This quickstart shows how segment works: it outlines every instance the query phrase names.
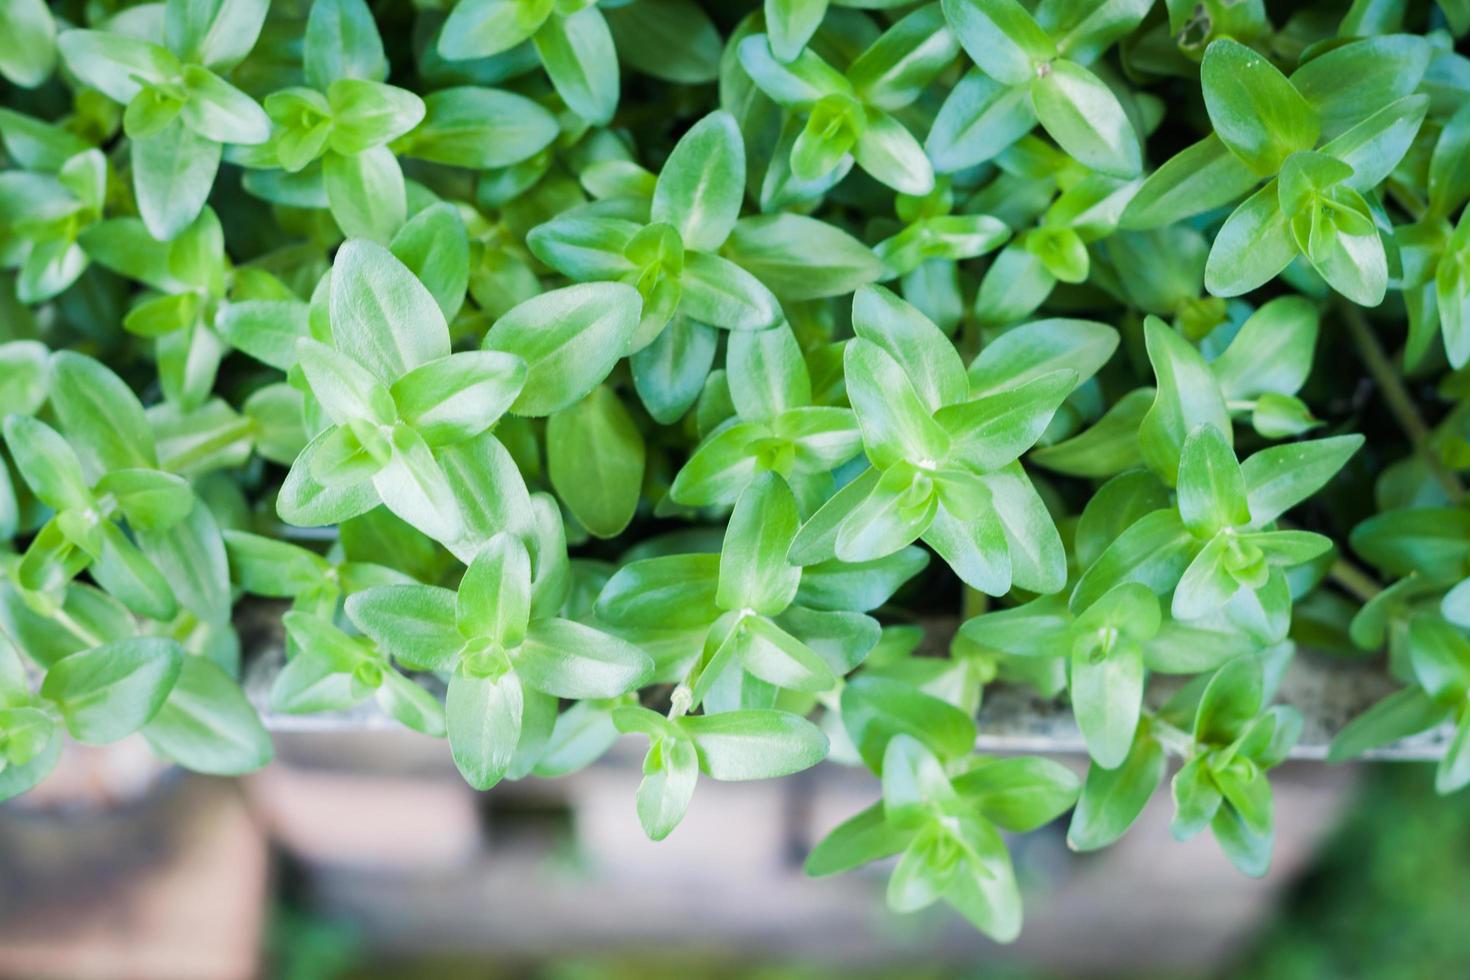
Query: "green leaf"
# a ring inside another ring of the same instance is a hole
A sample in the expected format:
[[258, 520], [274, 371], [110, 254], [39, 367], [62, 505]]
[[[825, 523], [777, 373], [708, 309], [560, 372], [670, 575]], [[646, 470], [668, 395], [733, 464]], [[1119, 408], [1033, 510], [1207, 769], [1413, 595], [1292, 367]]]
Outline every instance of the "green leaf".
[[605, 705], [589, 701], [582, 701], [574, 704], [559, 715], [545, 750], [534, 771], [537, 776], [548, 777], [565, 775], [578, 771], [600, 758], [615, 742], [619, 733], [612, 719], [611, 712]]
[[692, 85], [714, 81], [719, 75], [723, 41], [719, 30], [704, 9], [690, 0], [647, 0], [641, 3], [611, 8], [604, 11], [622, 63], [645, 74], [674, 83]]
[[754, 275], [732, 262], [714, 255], [700, 252], [690, 252], [685, 254], [685, 266], [680, 280], [682, 295], [679, 308], [682, 313], [696, 320], [731, 330], [766, 330], [779, 324], [782, 319], [781, 309], [775, 297]]
[[23, 479], [40, 500], [57, 510], [89, 507], [92, 503], [92, 497], [79, 461], [68, 443], [56, 431], [37, 419], [26, 416], [10, 415], [4, 421], [4, 431], [7, 445]]
[[175, 119], [156, 134], [133, 141], [131, 152], [134, 190], [139, 210], [150, 235], [159, 240], [171, 240], [186, 229], [198, 216], [213, 185], [221, 156], [221, 148], [218, 143], [193, 131], [180, 119]]
[[1293, 84], [1262, 55], [1230, 38], [1219, 38], [1210, 44], [1201, 63], [1201, 80], [1206, 106], [1217, 137], [1259, 176], [1272, 176], [1291, 153], [1314, 146], [1320, 130], [1319, 115]]
[[1284, 395], [1295, 394], [1305, 382], [1312, 366], [1319, 326], [1319, 313], [1311, 302], [1301, 296], [1283, 296], [1268, 301], [1248, 317], [1228, 347], [1210, 365], [1226, 399], [1250, 399], [1272, 392]]
[[550, 8], [528, 9], [510, 0], [463, 0], [453, 7], [439, 34], [437, 51], [440, 56], [451, 61], [490, 57], [505, 52], [530, 39], [550, 14]]
[[883, 349], [904, 371], [917, 394], [931, 413], [943, 406], [965, 400], [969, 390], [962, 363], [952, 344], [929, 319], [916, 308], [887, 289], [879, 286], [865, 286], [858, 289], [853, 298], [853, 328], [857, 336]]
[[444, 165], [482, 169], [507, 167], [529, 159], [547, 147], [558, 134], [555, 117], [539, 104], [523, 96], [498, 90], [465, 86], [442, 89], [424, 95], [424, 118], [407, 138], [402, 152], [408, 156]]
[[912, 736], [943, 760], [965, 757], [973, 750], [976, 734], [974, 721], [964, 712], [950, 704], [901, 682], [873, 676], [860, 676], [848, 682], [841, 695], [841, 716], [843, 725], [867, 765], [876, 773], [880, 773], [887, 744], [896, 735]]
[[1097, 478], [1113, 476], [1144, 463], [1138, 437], [1138, 426], [1150, 409], [1157, 393], [1151, 388], [1140, 388], [1130, 392], [1118, 400], [1097, 423], [1075, 436], [1055, 444], [1034, 449], [1027, 458], [1035, 464], [1067, 474]]
[[1402, 34], [1365, 38], [1325, 51], [1305, 63], [1291, 75], [1291, 84], [1320, 117], [1323, 137], [1329, 140], [1418, 88], [1432, 56], [1431, 47], [1425, 38]]
[[136, 542], [150, 563], [162, 572], [180, 605], [203, 622], [221, 624], [228, 622], [232, 603], [226, 550], [219, 527], [209, 507], [196, 499], [191, 507], [183, 508], [164, 529], [156, 529], [134, 526]]
[[1049, 318], [1020, 325], [1003, 333], [984, 347], [968, 369], [970, 396], [974, 398], [1019, 388], [1035, 380], [1060, 371], [1074, 371], [1076, 385], [1094, 376], [1111, 357], [1118, 345], [1118, 334], [1114, 328], [1094, 321], [1062, 318]]
[[53, 71], [56, 60], [56, 24], [48, 6], [41, 0], [5, 0], [0, 14], [7, 26], [7, 30], [0, 42], [0, 73], [15, 84], [25, 88], [33, 88], [44, 82]]
[[434, 738], [444, 738], [447, 732], [444, 706], [431, 694], [416, 682], [390, 670], [383, 673], [381, 686], [377, 689], [376, 698], [385, 713], [406, 727]]
[[238, 775], [261, 768], [272, 760], [274, 753], [269, 734], [237, 683], [216, 664], [203, 656], [184, 656], [179, 675], [162, 706], [142, 728], [142, 734], [153, 751], [193, 771], [217, 775]]
[[1195, 715], [1193, 733], [1196, 740], [1206, 744], [1226, 745], [1238, 738], [1262, 709], [1265, 695], [1261, 664], [1254, 657], [1242, 657], [1229, 662], [1217, 670], [1205, 687]]
[[593, 125], [604, 125], [611, 119], [619, 99], [619, 79], [616, 53], [612, 35], [602, 14], [595, 6], [583, 8], [568, 16], [551, 15], [533, 36], [535, 46], [553, 86], [571, 110]]
[[459, 442], [473, 437], [495, 423], [513, 403], [523, 389], [526, 367], [518, 357], [494, 351], [465, 351], [425, 363], [411, 370], [393, 383], [389, 390], [399, 418], [416, 429], [431, 447]]
[[1431, 206], [1441, 213], [1448, 214], [1470, 199], [1470, 135], [1470, 110], [1462, 105], [1445, 124], [1435, 145], [1430, 161], [1427, 187]]
[[715, 112], [699, 121], [682, 136], [662, 168], [653, 196], [650, 221], [672, 225], [690, 250], [713, 251], [720, 247], [731, 232], [739, 215], [745, 183], [745, 161], [744, 146], [735, 118], [726, 112]]
[[1007, 86], [992, 79], [978, 69], [972, 69], [950, 90], [925, 141], [925, 149], [937, 172], [952, 173], [984, 162], [1001, 153], [1031, 130], [1037, 122], [1027, 85]]
[[[886, 469], [872, 484], [860, 484], [857, 480], [848, 486], [856, 492], [849, 495], [835, 495], [803, 529], [806, 537], [819, 533], [832, 521], [830, 544], [833, 554], [845, 562], [862, 562], [880, 559], [905, 547], [924, 534], [934, 520], [939, 501], [932, 479], [905, 464], [899, 464]], [[800, 534], [793, 546], [793, 556], [798, 559], [824, 560], [828, 556], [824, 548], [810, 548]], [[832, 507], [830, 516], [825, 512]]]
[[915, 101], [934, 80], [954, 59], [960, 49], [953, 35], [946, 27], [945, 16], [939, 5], [930, 4], [919, 8], [902, 18], [863, 51], [849, 68], [847, 76], [859, 98], [866, 104], [887, 111], [896, 111]]
[[456, 630], [455, 593], [447, 589], [414, 584], [378, 586], [350, 595], [346, 601], [346, 611], [353, 624], [376, 643], [382, 651], [407, 667], [424, 670], [448, 670], [464, 644], [464, 639]]
[[1123, 641], [1108, 649], [1074, 647], [1071, 659], [1069, 689], [1076, 718], [1091, 756], [1096, 764], [1108, 768], [1116, 768], [1125, 762], [1137, 728], [1143, 696], [1144, 672], [1142, 653], [1136, 643]]
[[[1347, 435], [1294, 443], [1266, 448], [1246, 459], [1241, 465], [1253, 527], [1262, 527], [1274, 521], [1289, 509], [1313, 495], [1335, 476], [1363, 444], [1363, 436]], [[1358, 547], [1356, 531], [1353, 546]]]
[[1447, 795], [1460, 789], [1470, 783], [1470, 711], [1462, 707], [1449, 745], [1436, 769], [1435, 782], [1436, 793]]
[[739, 219], [725, 246], [723, 255], [753, 274], [783, 301], [795, 301], [843, 295], [866, 283], [877, 281], [884, 273], [883, 265], [866, 246], [840, 229], [811, 217], [783, 212]]
[[1222, 530], [1247, 525], [1251, 520], [1245, 483], [1240, 466], [1225, 438], [1213, 425], [1205, 424], [1194, 429], [1186, 440], [1181, 453], [1178, 482], [1178, 505], [1182, 520], [1192, 533], [1203, 540]]
[[1045, 374], [1014, 387], [941, 409], [934, 418], [949, 434], [950, 458], [980, 472], [997, 470], [1015, 460], [1040, 438], [1064, 400], [1075, 386], [1076, 373], [1065, 368]]
[[[852, 150], [856, 164], [881, 183], [901, 193], [921, 196], [930, 193], [934, 187], [933, 170], [921, 144], [898, 118], [879, 109], [867, 108], [866, 123]], [[821, 174], [812, 174], [813, 179]]]
[[444, 318], [430, 293], [401, 261], [385, 248], [368, 241], [353, 240], [343, 245], [334, 260], [330, 284], [330, 317], [332, 340], [338, 350], [366, 367], [383, 382], [390, 384], [413, 369], [449, 355], [449, 337]]
[[195, 65], [184, 67], [183, 80], [187, 100], [182, 107], [179, 118], [198, 135], [220, 143], [257, 144], [266, 142], [270, 136], [270, 121], [263, 109], [251, 98], [213, 73]]
[[771, 330], [734, 333], [728, 339], [726, 359], [731, 398], [741, 419], [747, 421], [761, 421], [774, 419], [791, 410], [810, 405], [812, 397], [811, 379], [802, 352], [789, 328], [778, 328]]
[[1029, 82], [1039, 74], [1037, 63], [1055, 65], [1056, 45], [1028, 11], [1016, 0], [945, 0], [942, 6], [946, 18], [959, 43], [977, 66], [997, 81], [1007, 85], [1021, 85]]
[[415, 128], [425, 116], [425, 105], [417, 95], [400, 88], [358, 78], [341, 78], [331, 82], [327, 94], [332, 120], [329, 145], [336, 154], [348, 157], [382, 146]]
[[382, 145], [347, 156], [333, 152], [324, 156], [323, 171], [326, 192], [333, 218], [347, 237], [386, 244], [401, 227], [407, 216], [406, 193], [402, 171], [391, 150]]
[[767, 0], [763, 6], [770, 50], [780, 62], [789, 62], [798, 57], [819, 26], [828, 8], [827, 0]]
[[[635, 388], [644, 406], [655, 421], [667, 426], [682, 418], [699, 397], [714, 362], [719, 336], [715, 329], [682, 316], [675, 316], [668, 326], [648, 345], [631, 355], [630, 364]], [[762, 337], [779, 331], [732, 333], [729, 350], [734, 352], [737, 339]]]
[[808, 769], [827, 756], [828, 740], [814, 724], [789, 712], [770, 710], [744, 710], [680, 718], [679, 726], [695, 745], [701, 770], [717, 780], [733, 781], [773, 778]]
[[554, 489], [583, 526], [598, 537], [614, 537], [630, 523], [638, 503], [644, 475], [644, 439], [616, 394], [605, 386], [599, 386], [580, 402], [551, 416], [547, 425], [547, 468]]
[[447, 733], [454, 762], [468, 784], [478, 790], [486, 790], [498, 783], [510, 767], [517, 745], [521, 738], [524, 698], [520, 680], [512, 670], [495, 676], [480, 676], [469, 673], [461, 666], [449, 680], [446, 703]]
[[469, 639], [487, 639], [507, 649], [519, 645], [524, 638], [531, 611], [531, 559], [520, 538], [502, 531], [493, 537], [472, 560], [460, 583], [456, 605], [456, 623], [461, 635]]
[[1078, 581], [1070, 602], [1073, 611], [1084, 610], [1118, 584], [1136, 582], [1147, 586], [1157, 594], [1165, 594], [1175, 586], [1190, 563], [1197, 545], [1173, 507], [1155, 511], [1136, 521], [1114, 540]]
[[245, 58], [254, 45], [267, 15], [269, 0], [169, 0], [164, 7], [164, 34], [169, 48], [184, 61], [197, 63], [216, 70], [227, 71]]
[[885, 466], [900, 460], [919, 462], [931, 468], [947, 455], [950, 441], [945, 429], [932, 415], [933, 411], [913, 385], [909, 372], [883, 348], [859, 337], [847, 344], [844, 353], [844, 370], [850, 399], [863, 435], [863, 441], [870, 458], [878, 465]]
[[804, 862], [803, 869], [809, 877], [821, 877], [855, 869], [876, 860], [880, 860], [899, 853], [908, 845], [913, 832], [894, 827], [885, 817], [883, 807], [880, 803], [869, 807], [840, 824], [814, 846]]
[[683, 818], [693, 794], [699, 771], [699, 758], [693, 742], [685, 738], [665, 738], [654, 742], [644, 763], [644, 777], [636, 793], [636, 806], [640, 823], [649, 838], [656, 841], [666, 838]]
[[165, 48], [141, 39], [103, 31], [63, 31], [56, 39], [56, 44], [70, 71], [86, 84], [97, 89], [115, 102], [127, 104], [141, 91], [144, 84], [158, 84], [170, 81], [181, 73], [182, 67], [176, 57]]
[[686, 554], [643, 559], [625, 564], [608, 580], [597, 600], [597, 614], [602, 620], [619, 625], [673, 629], [707, 627], [720, 615], [715, 600], [719, 571], [719, 556], [712, 554]]
[[112, 743], [139, 729], [159, 712], [181, 672], [184, 653], [175, 641], [159, 637], [140, 637], [107, 643], [64, 657], [48, 668], [40, 693], [55, 704], [73, 737], [90, 744]]
[[1182, 449], [1188, 434], [1201, 425], [1213, 426], [1231, 445], [1233, 431], [1219, 387], [1201, 355], [1176, 332], [1154, 317], [1145, 319], [1145, 338], [1150, 362], [1154, 370], [1157, 387], [1153, 404], [1140, 423], [1139, 442], [1147, 464], [1169, 485], [1176, 484]]
[[1409, 659], [1416, 679], [1429, 697], [1440, 703], [1455, 704], [1465, 699], [1470, 691], [1470, 642], [1461, 631], [1437, 617], [1420, 613], [1409, 620], [1408, 641]]
[[1283, 271], [1298, 254], [1298, 246], [1292, 235], [1289, 218], [1281, 211], [1276, 183], [1272, 181], [1241, 203], [1226, 221], [1212, 244], [1205, 270], [1205, 287], [1214, 295], [1227, 297], [1239, 295], [1260, 287]]
[[1105, 847], [1119, 839], [1135, 821], [1164, 778], [1168, 761], [1161, 746], [1148, 732], [1146, 727], [1141, 727], [1127, 756], [1118, 768], [1108, 769], [1096, 764], [1090, 766], [1068, 830], [1067, 841], [1071, 849], [1086, 852]]
[[452, 320], [463, 304], [469, 277], [470, 249], [464, 222], [453, 206], [447, 203], [439, 203], [420, 210], [395, 234], [389, 248], [430, 291], [447, 320]]
[[737, 48], [740, 64], [760, 91], [783, 107], [807, 109], [827, 95], [851, 93], [851, 85], [842, 74], [829, 65], [808, 48], [784, 63], [775, 57], [765, 35], [755, 34], [742, 39]]
[[363, 79], [379, 81], [388, 74], [388, 65], [379, 33], [371, 12], [364, 0], [324, 0], [312, 4], [308, 17], [303, 40], [303, 59], [307, 84], [322, 91], [334, 80], [345, 78]]
[[800, 584], [801, 569], [787, 562], [787, 554], [800, 526], [796, 500], [783, 480], [774, 474], [766, 474], [754, 480], [741, 495], [730, 518], [720, 558], [717, 603], [726, 610], [750, 609], [765, 616], [777, 615], [791, 603]]
[[514, 659], [515, 669], [526, 685], [557, 697], [577, 699], [616, 697], [636, 688], [646, 680], [653, 670], [653, 661], [637, 647], [600, 630], [565, 619], [551, 618], [533, 621], [528, 628], [525, 639]]
[[1260, 179], [1255, 172], [1225, 146], [1218, 135], [1213, 133], [1166, 161], [1146, 179], [1128, 203], [1120, 219], [1120, 226], [1125, 229], [1146, 229], [1163, 227], [1233, 202], [1250, 191]]
[[1450, 717], [1451, 709], [1433, 699], [1420, 689], [1411, 687], [1394, 692], [1355, 717], [1334, 736], [1326, 759], [1330, 763], [1338, 763], [1357, 757], [1369, 750], [1390, 744], [1438, 726]]
[[954, 791], [978, 805], [980, 815], [1013, 833], [1025, 833], [1045, 825], [1070, 809], [1078, 799], [1082, 783], [1070, 768], [1053, 760], [1039, 757], [1015, 757], [985, 760], [953, 780]]
[[516, 306], [498, 320], [485, 337], [484, 348], [518, 355], [527, 365], [526, 383], [511, 409], [517, 414], [535, 416], [550, 415], [579, 401], [604, 380], [626, 349], [640, 318], [641, 300], [634, 288], [620, 283], [587, 283], [551, 290]]
[[1094, 74], [1071, 60], [1059, 59], [1036, 71], [1037, 77], [1031, 86], [1032, 105], [1040, 124], [1070, 156], [1091, 169], [1111, 176], [1130, 178], [1140, 174], [1142, 163], [1138, 139], [1126, 114], [1112, 91]]

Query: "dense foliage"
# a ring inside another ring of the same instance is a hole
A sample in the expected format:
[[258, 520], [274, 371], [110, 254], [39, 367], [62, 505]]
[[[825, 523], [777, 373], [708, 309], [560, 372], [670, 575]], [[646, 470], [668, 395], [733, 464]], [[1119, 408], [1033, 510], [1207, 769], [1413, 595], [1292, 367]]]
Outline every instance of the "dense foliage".
[[[384, 0], [170, 0], [160, 3], [0, 0], [0, 261], [0, 464], [0, 789], [0, 799], [28, 790], [55, 765], [64, 737], [101, 744], [139, 732], [162, 757], [206, 773], [245, 773], [271, 759], [270, 738], [243, 690], [233, 607], [246, 596], [287, 600], [285, 660], [268, 695], [274, 712], [327, 712], [369, 701], [407, 727], [442, 738], [471, 786], [585, 767], [625, 732], [648, 741], [636, 812], [653, 839], [675, 830], [700, 779], [774, 778], [831, 757], [873, 770], [883, 795], [815, 847], [806, 869], [825, 875], [898, 854], [887, 897], [898, 912], [945, 901], [998, 940], [1017, 935], [1022, 908], [1004, 838], [1072, 811], [1069, 843], [1087, 851], [1121, 837], [1170, 769], [1180, 838], [1209, 830], [1243, 872], [1264, 874], [1273, 847], [1269, 771], [1295, 745], [1302, 719], [1274, 696], [1298, 642], [1332, 653], [1384, 650], [1401, 691], [1350, 724], [1333, 749], [1340, 758], [1448, 722], [1454, 732], [1437, 776], [1444, 793], [1470, 783], [1470, 524], [1460, 477], [1470, 449], [1470, 63], [1452, 48], [1470, 21], [1465, 1], [1267, 4], [1259, 0], [944, 0], [940, 3], [767, 0], [763, 8], [688, 0]], [[975, 754], [982, 690], [999, 677], [1069, 701], [1092, 758], [1085, 780], [1047, 759]], [[965, 610], [946, 652], [923, 645], [923, 628]]]

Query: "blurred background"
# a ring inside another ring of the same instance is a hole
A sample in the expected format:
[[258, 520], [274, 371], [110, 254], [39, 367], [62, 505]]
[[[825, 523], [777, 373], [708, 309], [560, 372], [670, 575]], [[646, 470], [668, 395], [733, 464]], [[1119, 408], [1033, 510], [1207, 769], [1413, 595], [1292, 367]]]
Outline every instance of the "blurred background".
[[574, 777], [504, 784], [483, 795], [464, 787], [441, 744], [399, 731], [279, 734], [277, 762], [242, 781], [218, 780], [158, 767], [143, 746], [126, 741], [101, 749], [70, 748], [62, 768], [35, 793], [0, 806], [0, 976], [27, 978], [458, 978], [867, 977], [1454, 978], [1470, 974], [1470, 794], [1436, 800], [1428, 767], [1412, 764], [1341, 767], [1289, 762], [1275, 779], [1278, 830], [1275, 864], [1265, 880], [1248, 880], [1229, 867], [1208, 834], [1182, 845], [1168, 837], [1169, 801], [1161, 793], [1127, 837], [1106, 852], [1075, 856], [1064, 846], [1065, 821], [1012, 842], [1028, 905], [1022, 938], [1009, 948], [988, 943], [942, 905], [917, 916], [895, 917], [882, 908], [886, 866], [832, 879], [805, 880], [799, 866], [812, 841], [878, 796], [873, 778], [829, 764], [784, 780], [734, 785], [702, 780], [686, 821], [661, 845], [644, 839], [632, 808], [641, 757], [631, 743]]

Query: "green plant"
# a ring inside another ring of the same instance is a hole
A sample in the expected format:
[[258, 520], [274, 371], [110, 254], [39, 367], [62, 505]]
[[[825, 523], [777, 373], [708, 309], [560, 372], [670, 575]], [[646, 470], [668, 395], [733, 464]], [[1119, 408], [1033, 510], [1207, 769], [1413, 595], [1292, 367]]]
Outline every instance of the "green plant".
[[[888, 902], [901, 912], [944, 901], [998, 940], [1018, 933], [1022, 906], [1004, 839], [1072, 812], [1068, 842], [1083, 851], [1118, 840], [1170, 772], [1180, 838], [1208, 829], [1243, 872], [1266, 872], [1273, 829], [1269, 772], [1294, 746], [1302, 719], [1274, 696], [1298, 642], [1326, 651], [1381, 650], [1403, 689], [1341, 731], [1335, 759], [1438, 725], [1452, 726], [1437, 788], [1470, 784], [1470, 533], [1461, 473], [1470, 467], [1470, 108], [1470, 65], [1452, 46], [1470, 23], [1465, 4], [1323, 3], [972, 0], [876, 5], [482, 1], [368, 6], [359, 0], [177, 0], [133, 6], [0, 2], [0, 266], [0, 539], [0, 799], [43, 780], [69, 737], [99, 744], [140, 732], [162, 757], [201, 772], [245, 773], [272, 758], [267, 731], [244, 693], [233, 609], [247, 595], [288, 603], [273, 712], [330, 711], [370, 701], [404, 726], [441, 738], [473, 787], [588, 766], [623, 733], [648, 740], [636, 813], [653, 839], [676, 829], [700, 778], [769, 779], [832, 758], [872, 770], [882, 797], [814, 848], [807, 870], [824, 875], [896, 855]], [[998, 678], [1069, 700], [1092, 760], [1084, 780], [1048, 760], [975, 754], [982, 691]], [[920, 641], [959, 609], [968, 616], [941, 653]], [[1343, 546], [1392, 581], [1381, 588]]]

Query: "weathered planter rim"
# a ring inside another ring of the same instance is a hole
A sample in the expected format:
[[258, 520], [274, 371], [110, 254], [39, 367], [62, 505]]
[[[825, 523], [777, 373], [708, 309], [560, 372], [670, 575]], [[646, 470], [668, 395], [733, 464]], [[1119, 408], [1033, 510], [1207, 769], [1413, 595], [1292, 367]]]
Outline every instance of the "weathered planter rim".
[[[1396, 688], [1377, 661], [1354, 661], [1299, 649], [1283, 677], [1275, 701], [1295, 706], [1303, 714], [1303, 732], [1289, 759], [1324, 762], [1333, 737], [1350, 721]], [[986, 687], [978, 719], [977, 752], [1001, 754], [1086, 755], [1086, 748], [1076, 722], [1064, 702], [1045, 698], [1024, 685], [997, 682]], [[283, 733], [324, 733], [357, 730], [389, 730], [401, 727], [369, 700], [349, 710], [301, 715], [273, 711], [269, 702], [271, 684], [285, 657], [277, 603], [254, 607], [240, 630], [245, 658], [244, 689], [269, 731]], [[1435, 761], [1441, 758], [1452, 736], [1452, 725], [1445, 725], [1365, 752], [1361, 758], [1388, 761]], [[924, 621], [931, 642], [944, 649], [959, 623], [952, 617], [932, 617]], [[1150, 685], [1150, 701], [1157, 702], [1173, 690], [1170, 684]]]

